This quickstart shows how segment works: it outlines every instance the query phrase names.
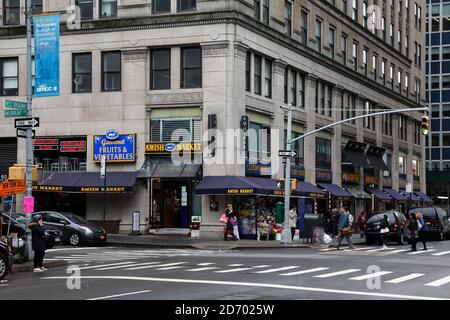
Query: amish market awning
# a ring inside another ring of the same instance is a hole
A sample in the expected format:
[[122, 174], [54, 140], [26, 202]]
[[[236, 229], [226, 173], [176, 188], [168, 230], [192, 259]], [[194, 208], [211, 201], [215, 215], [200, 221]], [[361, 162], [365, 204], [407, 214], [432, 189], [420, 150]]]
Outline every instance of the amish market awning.
[[389, 195], [382, 191], [378, 189], [367, 188], [367, 192], [374, 195], [378, 200], [384, 200], [389, 201], [394, 199]]
[[359, 185], [354, 185], [346, 184], [342, 187], [346, 190], [350, 193], [351, 193], [354, 198], [359, 199], [371, 199], [371, 197], [368, 193], [363, 190], [360, 189]]
[[422, 200], [427, 203], [432, 203], [434, 202], [429, 196], [424, 193], [419, 191], [415, 191], [414, 193]]
[[400, 193], [405, 196], [408, 200], [409, 201], [422, 201], [422, 199], [421, 199], [413, 192], [410, 193], [405, 191], [406, 190], [400, 190]]
[[394, 200], [401, 201], [405, 201], [410, 200], [405, 196], [403, 195], [399, 192], [393, 189], [384, 189], [385, 192], [391, 196]]
[[147, 159], [137, 174], [138, 179], [139, 178], [195, 178], [201, 166], [200, 164], [188, 164], [184, 163], [178, 164], [173, 163], [170, 158], [169, 159], [155, 160]]
[[335, 184], [329, 184], [319, 183], [318, 186], [328, 191], [335, 199], [342, 200], [348, 200], [352, 198], [353, 197], [352, 194], [347, 191], [343, 189], [339, 186]]
[[197, 186], [194, 193], [201, 195], [254, 195], [258, 194], [263, 195], [267, 195], [270, 190], [256, 180], [254, 180], [258, 178], [252, 178], [241, 176], [205, 176], [201, 182]]
[[297, 189], [293, 194], [298, 196], [302, 196], [316, 198], [325, 198], [327, 194], [327, 193], [322, 190], [316, 186], [308, 182], [299, 181], [297, 185]]
[[137, 172], [107, 172], [106, 177], [106, 181], [100, 178], [100, 173], [96, 172], [52, 172], [45, 176], [43, 182], [33, 186], [33, 191], [67, 192], [82, 193], [100, 193], [104, 192], [109, 193], [113, 193], [132, 192], [136, 180]]

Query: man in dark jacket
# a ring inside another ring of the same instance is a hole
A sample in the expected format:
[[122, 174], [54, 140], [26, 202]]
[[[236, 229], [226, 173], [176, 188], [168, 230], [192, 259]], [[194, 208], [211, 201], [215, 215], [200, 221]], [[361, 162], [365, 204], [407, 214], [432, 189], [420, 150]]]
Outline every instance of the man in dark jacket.
[[42, 216], [38, 215], [35, 215], [32, 220], [33, 221], [29, 224], [32, 234], [32, 248], [34, 251], [34, 272], [42, 272], [48, 270], [43, 267], [43, 261], [46, 249], [47, 249], [47, 244], [45, 234], [45, 230], [42, 226]]

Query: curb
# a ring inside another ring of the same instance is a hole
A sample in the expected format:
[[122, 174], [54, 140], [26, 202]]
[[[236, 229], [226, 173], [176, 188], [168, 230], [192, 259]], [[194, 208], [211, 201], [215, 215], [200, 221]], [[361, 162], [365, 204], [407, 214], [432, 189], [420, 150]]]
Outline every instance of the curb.
[[114, 246], [131, 247], [138, 247], [159, 248], [167, 248], [182, 249], [191, 248], [196, 249], [198, 248], [193, 245], [187, 244], [165, 244], [145, 243], [137, 243], [123, 242], [119, 242], [115, 241], [117, 242], [107, 242], [106, 245]]
[[[32, 272], [34, 268], [33, 263], [31, 262], [25, 262], [27, 263], [18, 264], [14, 264], [11, 269], [10, 273], [28, 272]], [[43, 266], [47, 268], [54, 268], [58, 267], [67, 266], [68, 262], [64, 260], [57, 260], [55, 261], [44, 261]]]
[[190, 248], [188, 249], [207, 250], [243, 250], [266, 249], [283, 249], [306, 248], [311, 248], [313, 245], [300, 245], [278, 246], [233, 246], [225, 247], [219, 246], [209, 245], [185, 244], [166, 244], [144, 243], [116, 242], [109, 242], [106, 244], [113, 246], [135, 247], [158, 248], [164, 248], [183, 249]]

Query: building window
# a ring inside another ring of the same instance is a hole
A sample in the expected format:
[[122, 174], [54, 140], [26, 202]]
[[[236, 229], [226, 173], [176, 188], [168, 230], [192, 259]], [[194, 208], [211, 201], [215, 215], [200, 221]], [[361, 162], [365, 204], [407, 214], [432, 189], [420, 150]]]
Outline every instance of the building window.
[[391, 46], [394, 46], [394, 35], [393, 31], [394, 27], [392, 23], [391, 22], [389, 29], [390, 40]]
[[421, 129], [421, 123], [416, 121], [415, 123], [414, 121], [414, 144], [419, 145], [420, 145]]
[[316, 113], [330, 117], [331, 117], [332, 113], [332, 86], [320, 81], [317, 82], [316, 91]]
[[347, 0], [342, 0], [341, 5], [342, 3], [342, 7], [341, 9], [343, 13], [347, 14], [348, 6]]
[[386, 22], [385, 17], [382, 17], [381, 23], [382, 25], [381, 24], [382, 30], [382, 36], [384, 41], [386, 41]]
[[442, 117], [445, 118], [450, 118], [450, 104], [443, 104], [442, 107]]
[[450, 58], [450, 46], [445, 46], [447, 47], [442, 47], [442, 60], [449, 60]]
[[43, 0], [32, 0], [32, 15], [34, 15], [41, 14], [43, 11]]
[[421, 90], [420, 86], [421, 86], [420, 82], [421, 81], [416, 79], [415, 84], [415, 98], [417, 103], [420, 103], [421, 99]]
[[386, 82], [385, 68], [386, 62], [385, 60], [382, 60], [381, 69], [381, 76], [383, 84], [384, 86]]
[[402, 72], [402, 71], [400, 68], [397, 73], [397, 84], [399, 91], [400, 95], [402, 92], [401, 93], [402, 88], [401, 81], [403, 77]]
[[288, 1], [285, 1], [284, 19], [285, 25], [285, 33], [289, 36], [293, 35], [292, 34], [292, 3]]
[[297, 102], [297, 72], [292, 70], [290, 70], [289, 74], [290, 76], [288, 80], [289, 80], [289, 103], [293, 105], [294, 106], [296, 106]]
[[150, 56], [151, 62], [150, 83], [151, 81], [150, 90], [157, 90], [170, 89], [171, 85], [171, 73], [170, 75], [171, 65], [170, 61], [171, 59], [171, 48], [166, 48], [162, 49], [152, 49]]
[[431, 59], [432, 61], [436, 61], [440, 60], [439, 47], [434, 47], [432, 48], [431, 49]]
[[392, 159], [392, 155], [388, 153], [384, 153], [383, 158], [383, 159], [385, 163], [389, 169], [388, 171], [383, 171], [383, 177], [390, 177], [391, 175]]
[[440, 81], [439, 76], [431, 76], [431, 89], [440, 89]]
[[254, 122], [250, 122], [248, 136], [249, 136], [248, 151], [248, 156], [250, 161], [254, 162], [261, 161], [266, 162], [270, 161], [270, 153], [271, 149], [270, 136], [270, 127]]
[[344, 34], [342, 34], [341, 37], [341, 48], [342, 62], [345, 66], [347, 63], [347, 36]]
[[76, 0], [75, 4], [80, 8], [80, 16], [81, 20], [89, 20], [93, 19], [93, 0]]
[[171, 1], [169, 0], [152, 0], [152, 13], [155, 14], [170, 13], [171, 11]]
[[267, 25], [271, 24], [270, 23], [269, 21], [270, 17], [270, 4], [269, 0], [263, 0], [263, 13], [262, 15], [263, 19], [263, 23]]
[[335, 58], [335, 29], [333, 28], [329, 28], [329, 44], [330, 54], [330, 58], [334, 60]]
[[412, 160], [412, 175], [418, 177], [419, 175], [420, 170], [418, 169], [420, 168], [419, 165], [420, 162], [417, 160]]
[[352, 0], [352, 19], [355, 21], [359, 20], [358, 19], [358, 0]]
[[121, 91], [121, 51], [115, 52], [102, 52], [102, 91]]
[[402, 36], [400, 28], [398, 31], [398, 49], [401, 53], [402, 47]]
[[3, 96], [18, 96], [18, 58], [0, 58], [0, 94]]
[[368, 69], [367, 66], [368, 54], [368, 50], [369, 49], [365, 48], [363, 50], [363, 69], [364, 75], [368, 76], [367, 75], [367, 71]]
[[415, 40], [414, 47], [414, 62], [416, 66], [418, 63], [418, 44]]
[[[341, 105], [341, 116], [343, 120], [355, 117], [356, 113], [356, 96], [348, 92], [343, 92], [342, 96]], [[351, 124], [356, 124], [355, 120], [352, 120], [347, 123]]]
[[368, 5], [366, 1], [363, 1], [363, 27], [366, 28], [368, 27], [368, 16], [367, 9]]
[[438, 133], [432, 133], [431, 136], [431, 146], [434, 147], [439, 147], [440, 145], [440, 134]]
[[422, 50], [421, 49], [422, 47], [419, 43], [418, 47], [418, 51], [417, 53], [418, 65], [420, 69], [422, 65], [421, 60], [421, 54]]
[[403, 175], [406, 174], [406, 170], [405, 166], [406, 160], [405, 162], [405, 157], [401, 156], [399, 156], [399, 174]]
[[20, 23], [20, 11], [21, 13], [20, 4], [20, 0], [4, 0], [3, 3], [3, 21], [4, 25], [19, 25]]
[[249, 92], [251, 91], [251, 52], [249, 51], [247, 51], [246, 56], [246, 76], [245, 83], [246, 91]]
[[450, 29], [450, 5], [448, 4], [443, 4], [442, 13], [443, 32], [444, 31], [449, 31]]
[[431, 108], [431, 117], [434, 118], [440, 118], [440, 106], [438, 105], [432, 105]]
[[196, 0], [177, 0], [177, 12], [190, 11], [195, 11], [196, 9]]
[[264, 93], [265, 97], [270, 98], [272, 97], [272, 63], [270, 60], [266, 59], [265, 60], [265, 80], [264, 85], [265, 83], [264, 89]]
[[299, 80], [298, 84], [299, 96], [298, 103], [299, 101], [299, 107], [305, 108], [305, 77], [303, 74], [299, 74]]
[[407, 139], [407, 118], [404, 116], [399, 116], [399, 139], [402, 140], [406, 141]]
[[409, 56], [409, 42], [408, 44], [409, 39], [407, 35], [405, 35], [405, 41], [404, 45], [405, 49], [405, 54], [408, 58]]
[[158, 119], [156, 120], [151, 120], [150, 127], [151, 127], [150, 140], [153, 142], [167, 142], [184, 140], [187, 141], [201, 141], [202, 135], [201, 120], [187, 119]]
[[307, 27], [308, 25], [308, 14], [306, 11], [302, 10], [301, 9], [300, 26], [300, 42], [305, 45], [307, 45], [308, 37]]
[[383, 126], [382, 131], [384, 135], [392, 136], [392, 114], [384, 114], [383, 117]]
[[83, 93], [92, 91], [92, 57], [91, 53], [80, 53], [78, 54], [73, 54], [72, 79], [72, 93]]
[[392, 63], [390, 66], [390, 80], [391, 88], [393, 91], [394, 87], [394, 69], [395, 67]]
[[321, 52], [322, 42], [321, 43], [322, 31], [322, 21], [318, 19], [316, 19], [315, 37], [316, 43], [316, 50], [319, 52]]
[[404, 82], [405, 86], [406, 95], [408, 98], [409, 94], [409, 75], [407, 74], [405, 74]]
[[260, 56], [256, 55], [254, 55], [254, 93], [260, 95], [261, 93], [261, 81], [262, 63], [262, 59]]
[[372, 70], [373, 76], [375, 81], [377, 81], [377, 74], [378, 76], [377, 70], [378, 60], [378, 56], [375, 54], [373, 54], [372, 59]]
[[352, 51], [352, 62], [353, 68], [356, 72], [358, 69], [358, 44], [355, 42], [353, 42]]
[[[374, 131], [375, 129], [375, 117], [367, 117], [365, 118], [364, 119], [364, 127], [367, 129]], [[364, 114], [370, 114], [374, 112], [374, 103], [373, 103], [369, 101], [365, 101], [364, 106]]]
[[443, 75], [442, 78], [442, 89], [449, 89], [450, 87], [450, 75]]
[[416, 2], [414, 5], [415, 23], [415, 27], [420, 30], [421, 28], [421, 8]]
[[331, 140], [316, 137], [316, 168], [331, 168]]
[[[254, 18], [259, 21], [260, 21], [261, 17], [261, 4], [260, 0], [254, 0]], [[168, 1], [169, 3], [171, 2], [169, 1]]]
[[117, 15], [117, 0], [100, 0], [100, 18], [105, 18], [116, 17]]
[[181, 48], [181, 69], [182, 73], [181, 88], [198, 88], [202, 87], [202, 51], [200, 47], [191, 47], [187, 48]]
[[450, 146], [450, 133], [443, 133], [442, 136], [442, 146]]

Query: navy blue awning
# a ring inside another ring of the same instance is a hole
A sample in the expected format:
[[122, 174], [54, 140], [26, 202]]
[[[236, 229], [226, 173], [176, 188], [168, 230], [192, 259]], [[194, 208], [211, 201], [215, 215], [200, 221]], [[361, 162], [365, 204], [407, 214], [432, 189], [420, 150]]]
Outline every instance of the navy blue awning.
[[252, 195], [253, 194], [268, 194], [269, 190], [258, 181], [257, 178], [250, 178], [242, 176], [205, 176], [195, 189], [195, 194], [210, 195], [222, 195], [226, 194], [230, 195], [235, 194], [237, 195], [242, 194]]
[[325, 192], [316, 186], [310, 183], [299, 181], [297, 185], [297, 190], [293, 193], [296, 195], [309, 197], [318, 198], [322, 198], [326, 196], [326, 192]]
[[424, 193], [419, 191], [415, 191], [414, 193], [422, 200], [427, 203], [432, 203], [434, 202], [429, 196]]
[[414, 192], [410, 193], [405, 191], [406, 190], [400, 190], [400, 193], [404, 195], [409, 201], [422, 201]]
[[378, 189], [367, 188], [366, 190], [371, 194], [372, 194], [379, 200], [393, 200], [393, 198], [389, 195]]
[[330, 193], [331, 193], [334, 198], [336, 198], [340, 200], [344, 200], [349, 199], [353, 197], [352, 194], [347, 191], [343, 189], [339, 186], [335, 184], [319, 184], [317, 185], [326, 190]]
[[401, 201], [405, 201], [410, 200], [405, 196], [403, 195], [399, 192], [393, 189], [384, 189], [385, 192], [391, 196], [394, 200]]

